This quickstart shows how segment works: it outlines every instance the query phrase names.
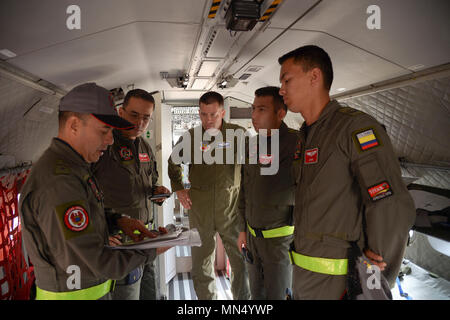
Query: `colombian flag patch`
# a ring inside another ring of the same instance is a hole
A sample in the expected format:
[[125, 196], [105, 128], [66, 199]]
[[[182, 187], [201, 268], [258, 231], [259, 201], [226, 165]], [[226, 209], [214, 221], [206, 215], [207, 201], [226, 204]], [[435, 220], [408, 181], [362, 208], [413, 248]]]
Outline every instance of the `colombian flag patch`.
[[379, 145], [379, 144], [373, 130], [369, 128], [369, 130], [356, 134], [356, 136], [359, 142], [360, 146], [362, 150], [366, 150]]
[[359, 152], [367, 151], [368, 150], [377, 147], [381, 145], [381, 143], [378, 137], [377, 136], [376, 131], [372, 128], [365, 128], [367, 129], [360, 130], [353, 133], [353, 138], [357, 147]]

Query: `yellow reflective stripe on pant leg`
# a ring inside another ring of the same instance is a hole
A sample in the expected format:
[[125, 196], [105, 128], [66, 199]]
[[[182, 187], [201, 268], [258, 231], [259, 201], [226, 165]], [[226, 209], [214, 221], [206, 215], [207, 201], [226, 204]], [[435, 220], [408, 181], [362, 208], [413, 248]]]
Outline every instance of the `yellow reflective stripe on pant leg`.
[[251, 234], [255, 237], [256, 237], [255, 231], [252, 229], [248, 223], [248, 220], [247, 222], [247, 226]]
[[264, 238], [268, 238], [281, 237], [292, 235], [294, 231], [294, 226], [285, 226], [281, 227], [268, 230], [262, 230], [262, 235], [263, 233]]
[[[282, 237], [292, 235], [294, 232], [294, 226], [285, 226], [281, 227], [272, 229], [264, 230], [261, 231], [263, 238], [267, 238]], [[256, 234], [253, 228], [251, 228], [247, 220], [247, 226], [251, 234], [256, 238]]]
[[95, 300], [99, 299], [105, 295], [111, 290], [112, 280], [108, 280], [101, 284], [88, 288], [84, 289], [65, 292], [53, 292], [41, 289], [38, 287], [36, 287], [36, 300]]
[[291, 251], [291, 258], [294, 264], [304, 269], [315, 272], [324, 274], [335, 275], [343, 275], [347, 274], [348, 259], [335, 259], [316, 257], [306, 256], [298, 253], [294, 251]]

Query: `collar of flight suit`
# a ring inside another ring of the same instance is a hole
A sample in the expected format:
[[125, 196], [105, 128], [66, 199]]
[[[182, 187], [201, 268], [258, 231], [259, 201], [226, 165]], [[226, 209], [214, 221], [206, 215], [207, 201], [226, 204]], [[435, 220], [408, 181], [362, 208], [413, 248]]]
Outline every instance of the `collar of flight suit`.
[[[335, 100], [330, 100], [322, 111], [317, 120], [309, 126], [311, 128], [315, 126], [326, 119], [331, 115], [335, 113], [335, 111], [339, 109], [341, 107], [339, 103]], [[302, 128], [304, 131], [306, 126], [306, 121], [302, 124]]]
[[[227, 122], [222, 119], [222, 123], [220, 131], [221, 131], [223, 137], [227, 136], [225, 135], [226, 133], [226, 129], [230, 129], [234, 128], [230, 126], [228, 122]], [[203, 124], [200, 124], [202, 131], [202, 137], [206, 131], [202, 125]]]
[[130, 139], [126, 137], [122, 134], [121, 130], [114, 129], [113, 132], [114, 139], [120, 143], [121, 144], [131, 145], [135, 145], [138, 146], [140, 142], [141, 137], [137, 136], [135, 140]]
[[50, 147], [50, 149], [59, 155], [63, 158], [73, 163], [77, 166], [87, 167], [85, 168], [89, 169], [90, 165], [84, 159], [72, 146], [65, 141], [59, 138], [55, 137], [54, 139], [53, 137]]

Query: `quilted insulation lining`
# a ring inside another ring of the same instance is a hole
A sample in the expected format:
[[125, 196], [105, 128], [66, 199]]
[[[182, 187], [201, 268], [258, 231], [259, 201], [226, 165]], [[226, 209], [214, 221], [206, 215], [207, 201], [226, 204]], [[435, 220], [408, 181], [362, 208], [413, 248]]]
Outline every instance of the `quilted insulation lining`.
[[446, 77], [410, 84], [402, 87], [389, 89], [356, 97], [337, 99], [342, 103], [370, 114], [385, 126], [394, 147], [396, 154], [400, 157], [404, 157], [407, 162], [417, 164], [435, 166], [440, 168], [406, 167], [402, 168], [403, 175], [409, 177], [418, 177], [415, 183], [448, 189], [450, 189], [450, 77]]

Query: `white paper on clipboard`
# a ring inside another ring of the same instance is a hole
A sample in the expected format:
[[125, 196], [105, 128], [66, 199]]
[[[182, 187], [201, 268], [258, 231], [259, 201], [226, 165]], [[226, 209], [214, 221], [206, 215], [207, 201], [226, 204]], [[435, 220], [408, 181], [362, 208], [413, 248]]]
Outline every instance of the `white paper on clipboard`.
[[120, 250], [127, 249], [146, 249], [162, 247], [183, 246], [201, 246], [202, 244], [199, 233], [198, 233], [197, 229], [194, 228], [186, 231], [178, 230], [170, 234], [160, 236], [157, 238], [147, 239], [137, 243], [131, 244], [126, 244], [118, 246], [107, 246], [108, 248]]

